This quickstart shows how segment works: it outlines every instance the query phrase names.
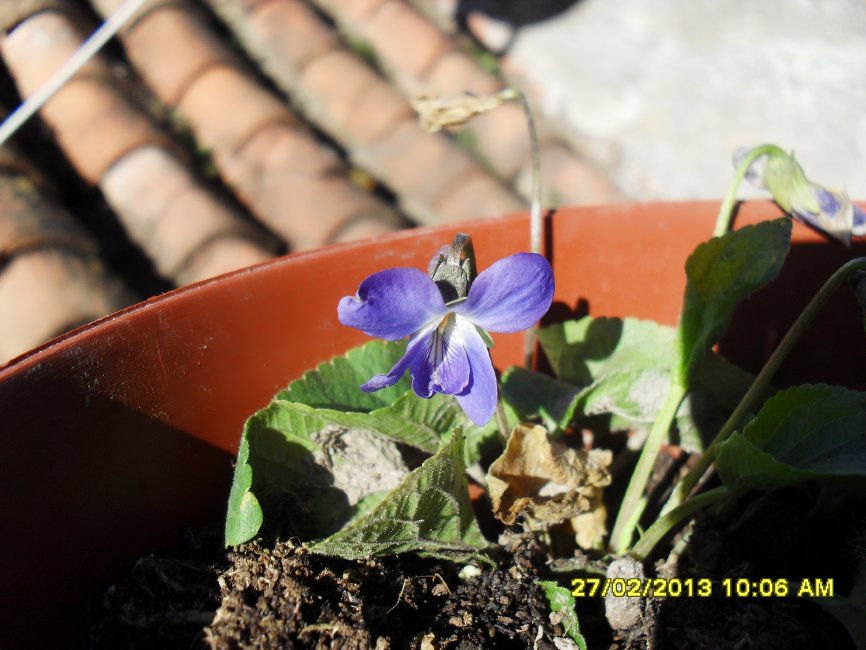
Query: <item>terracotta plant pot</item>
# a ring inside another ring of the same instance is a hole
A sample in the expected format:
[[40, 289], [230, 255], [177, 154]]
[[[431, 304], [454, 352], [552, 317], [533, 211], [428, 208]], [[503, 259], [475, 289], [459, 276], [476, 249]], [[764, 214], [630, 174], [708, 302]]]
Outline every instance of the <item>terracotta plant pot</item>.
[[[143, 554], [170, 549], [183, 529], [223, 517], [231, 478], [233, 457], [244, 419], [305, 370], [366, 340], [363, 335], [336, 322], [337, 299], [353, 292], [365, 275], [389, 266], [425, 267], [436, 248], [451, 240], [457, 227], [405, 231], [379, 240], [347, 244], [275, 260], [149, 300], [58, 339], [0, 369], [0, 403], [4, 457], [0, 488], [3, 515], [4, 643], [11, 647], [74, 647], [86, 644], [87, 630], [105, 588]], [[553, 319], [575, 312], [676, 322], [685, 281], [683, 266], [688, 253], [711, 233], [717, 203], [629, 205], [561, 210], [547, 221], [549, 248], [557, 283]], [[850, 251], [825, 242], [804, 227], [795, 226], [792, 252], [779, 280], [741, 307], [720, 350], [747, 368], [756, 369], [824, 279], [843, 262], [864, 251], [861, 244]], [[866, 351], [860, 312], [852, 296], [838, 295], [803, 339], [777, 383], [793, 380], [826, 381], [862, 386]], [[481, 270], [502, 256], [529, 248], [526, 214], [463, 225], [473, 237]], [[493, 359], [500, 370], [521, 360], [520, 334], [498, 337]], [[770, 203], [752, 203], [740, 211], [738, 225], [776, 216], [779, 210]]]

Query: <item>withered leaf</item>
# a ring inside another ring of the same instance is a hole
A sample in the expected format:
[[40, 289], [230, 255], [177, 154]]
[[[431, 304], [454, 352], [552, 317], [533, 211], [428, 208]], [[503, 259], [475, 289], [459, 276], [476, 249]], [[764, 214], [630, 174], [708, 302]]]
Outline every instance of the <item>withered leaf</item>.
[[[597, 513], [589, 519], [597, 523], [599, 513], [603, 517], [601, 498], [602, 488], [610, 484], [611, 478], [607, 468], [613, 457], [609, 450], [589, 450], [571, 448], [549, 440], [545, 427], [520, 425], [513, 430], [505, 451], [491, 466], [487, 478], [488, 490], [492, 501], [495, 516], [506, 524], [513, 524], [519, 515], [525, 513], [535, 521], [545, 524], [553, 524], [587, 513]], [[597, 536], [587, 533], [583, 537], [587, 539]]]
[[494, 109], [505, 102], [517, 97], [517, 93], [513, 89], [507, 88], [495, 94], [484, 96], [477, 96], [466, 93], [451, 97], [423, 95], [412, 98], [409, 103], [418, 115], [421, 127], [429, 132], [434, 133], [446, 127], [464, 125], [473, 118]]

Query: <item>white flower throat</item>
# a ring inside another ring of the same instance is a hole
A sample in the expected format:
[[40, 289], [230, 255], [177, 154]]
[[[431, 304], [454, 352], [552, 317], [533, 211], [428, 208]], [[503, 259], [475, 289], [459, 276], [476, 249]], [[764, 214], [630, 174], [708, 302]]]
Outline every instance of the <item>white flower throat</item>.
[[434, 380], [439, 381], [438, 371], [445, 357], [449, 340], [454, 330], [456, 323], [456, 315], [452, 312], [448, 312], [442, 319], [431, 337], [430, 347], [428, 350], [428, 358], [434, 367]]

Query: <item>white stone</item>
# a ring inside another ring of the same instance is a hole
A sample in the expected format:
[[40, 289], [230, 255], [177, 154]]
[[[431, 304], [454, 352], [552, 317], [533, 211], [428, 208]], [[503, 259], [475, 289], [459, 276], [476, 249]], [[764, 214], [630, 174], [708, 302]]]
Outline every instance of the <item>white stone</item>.
[[[866, 4], [857, 0], [765, 0], [758, 2], [739, 0], [581, 0], [559, 17], [519, 29], [507, 62], [532, 80], [543, 95], [539, 107], [543, 114], [558, 124], [577, 149], [605, 169], [628, 196], [638, 199], [718, 198], [724, 194], [732, 172], [731, 155], [737, 147], [772, 142], [795, 152], [810, 179], [829, 186], [845, 185], [854, 199], [866, 199]], [[755, 189], [743, 195], [765, 196]]]

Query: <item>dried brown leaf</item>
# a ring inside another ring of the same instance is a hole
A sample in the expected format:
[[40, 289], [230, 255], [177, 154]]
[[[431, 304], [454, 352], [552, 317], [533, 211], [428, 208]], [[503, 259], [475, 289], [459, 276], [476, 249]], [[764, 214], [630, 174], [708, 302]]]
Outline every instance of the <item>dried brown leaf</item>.
[[576, 449], [549, 440], [547, 430], [540, 426], [521, 426], [515, 428], [510, 437], [505, 452], [491, 465], [487, 478], [488, 490], [492, 501], [495, 516], [506, 524], [513, 524], [519, 515], [525, 513], [535, 521], [545, 524], [553, 524], [586, 514], [591, 516], [582, 518], [586, 530], [578, 532], [578, 540], [592, 546], [598, 536], [599, 526], [604, 535], [604, 510], [601, 501], [602, 488], [610, 484], [611, 478], [607, 469], [612, 459], [611, 451]]
[[494, 109], [505, 102], [518, 97], [515, 90], [508, 88], [493, 95], [483, 96], [477, 96], [466, 93], [451, 97], [447, 97], [424, 95], [415, 97], [410, 100], [410, 104], [419, 116], [419, 122], [422, 128], [432, 133], [436, 132], [446, 127], [463, 125], [475, 117]]

